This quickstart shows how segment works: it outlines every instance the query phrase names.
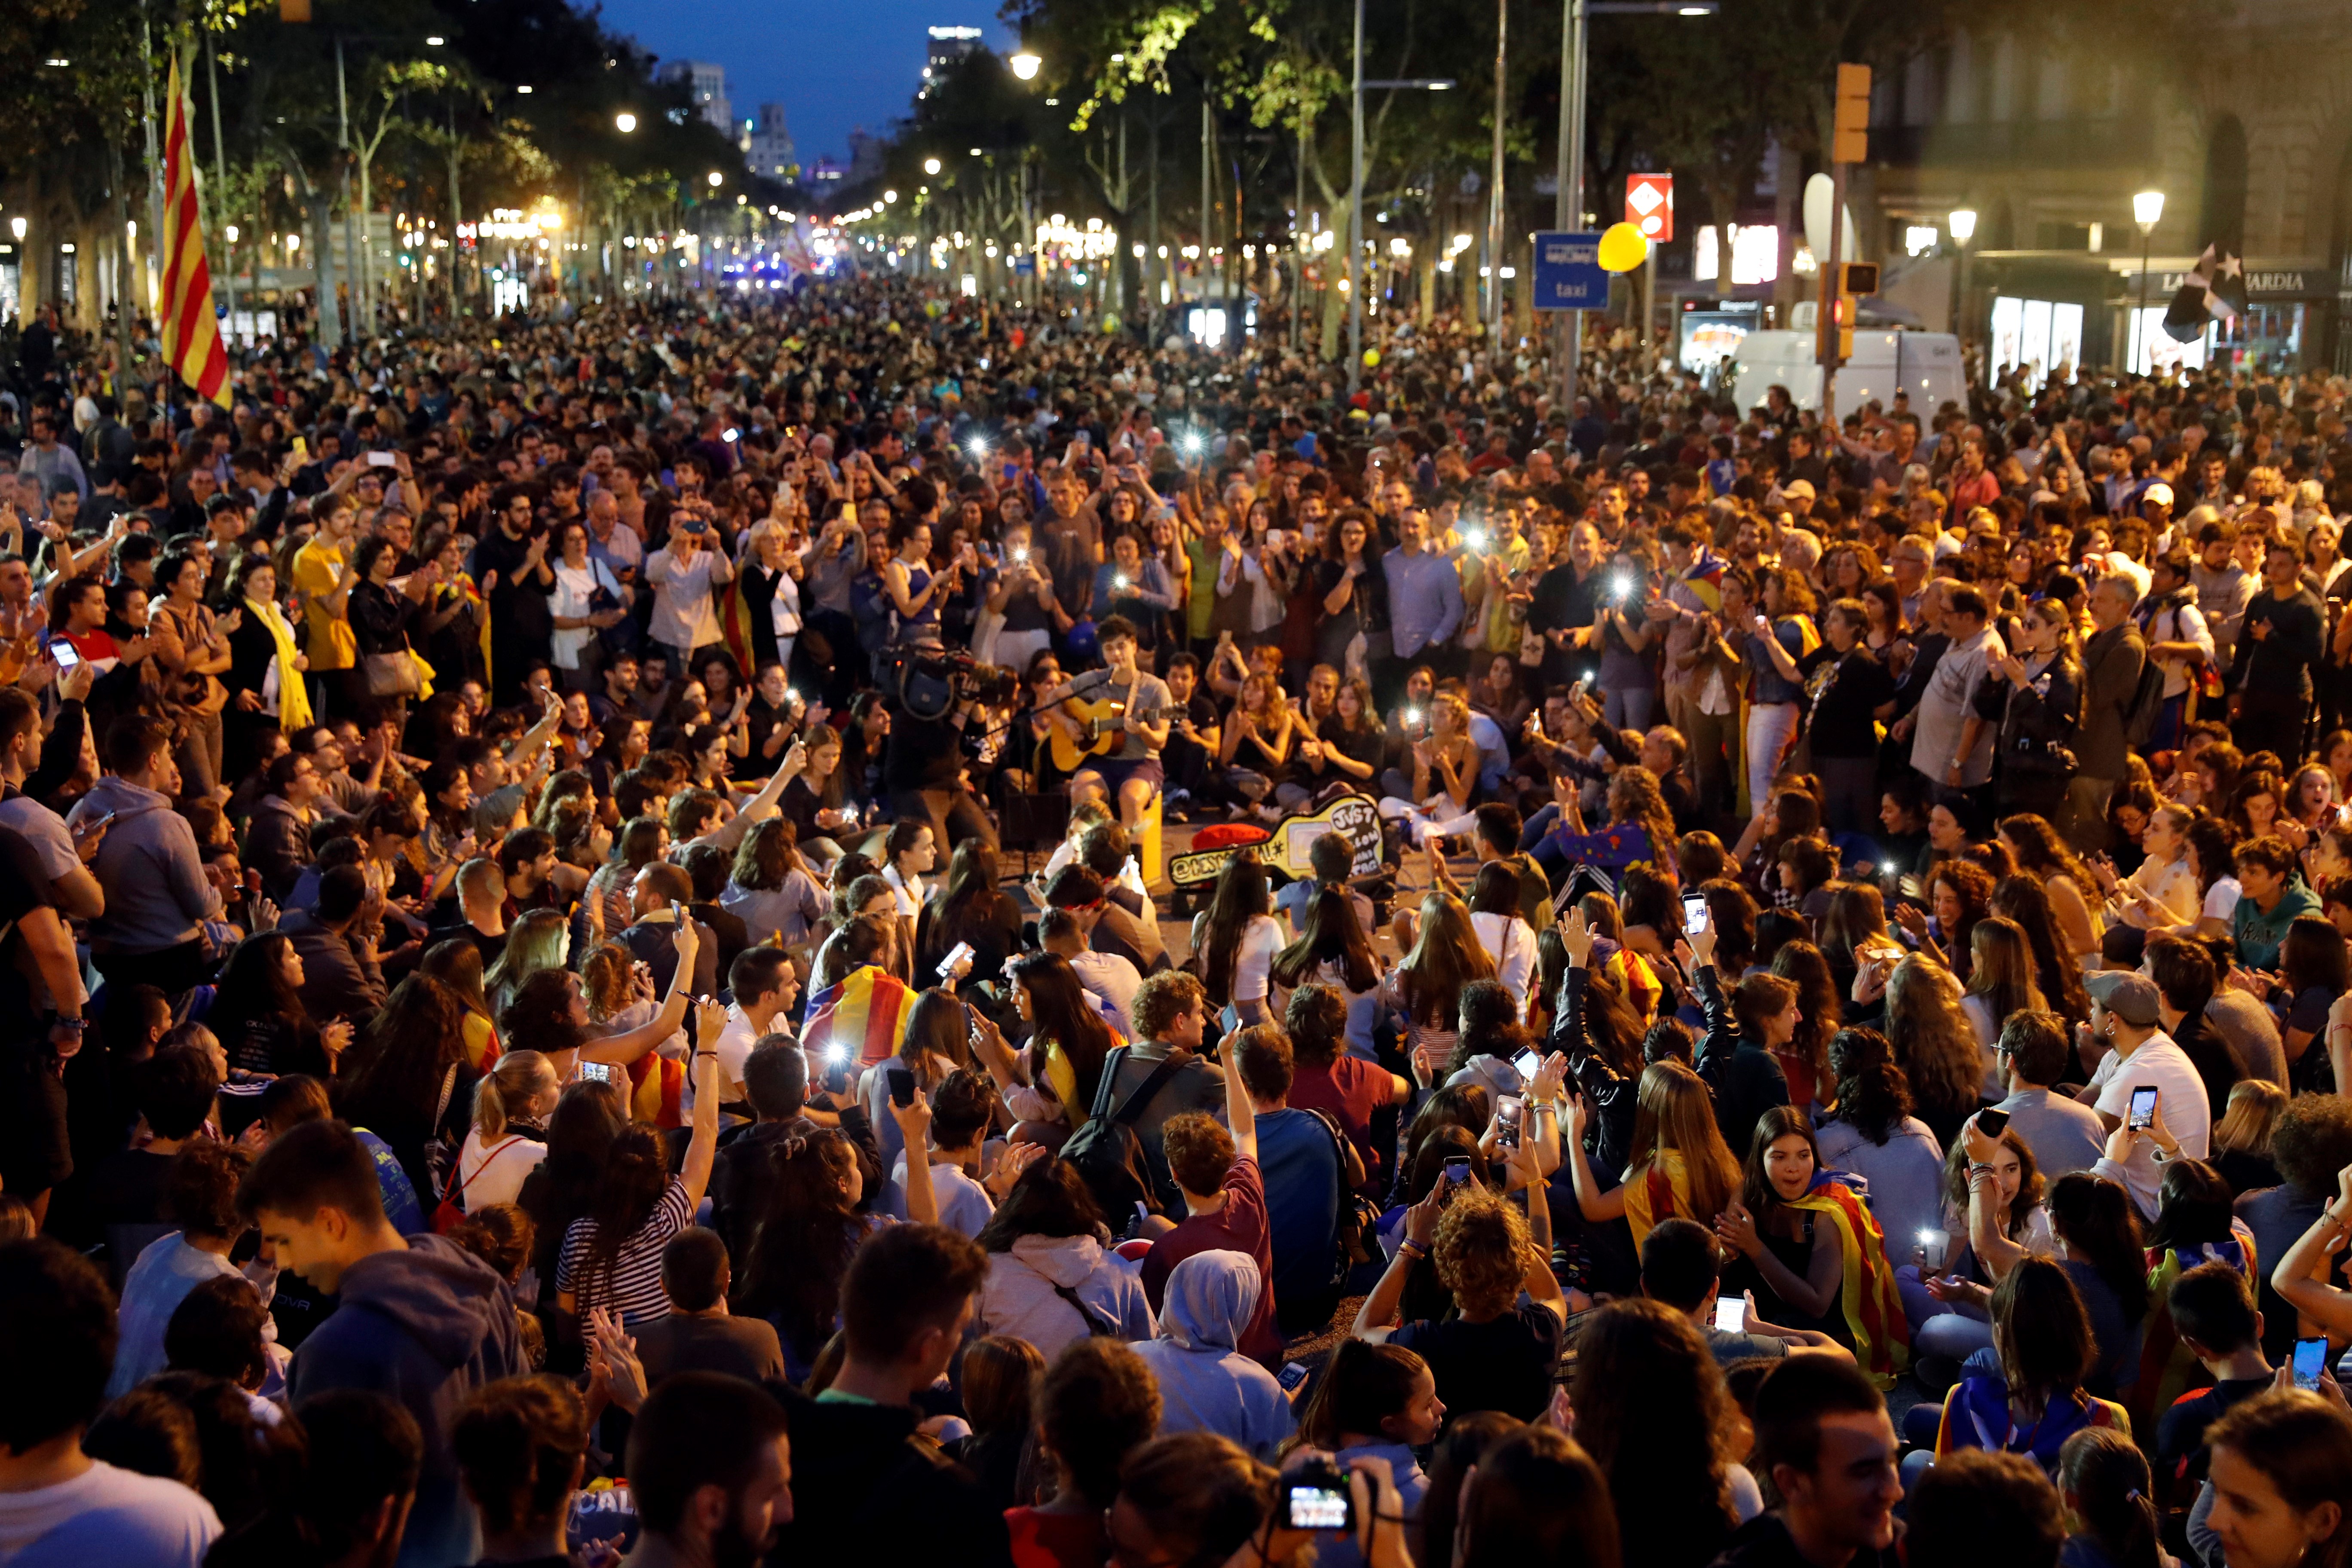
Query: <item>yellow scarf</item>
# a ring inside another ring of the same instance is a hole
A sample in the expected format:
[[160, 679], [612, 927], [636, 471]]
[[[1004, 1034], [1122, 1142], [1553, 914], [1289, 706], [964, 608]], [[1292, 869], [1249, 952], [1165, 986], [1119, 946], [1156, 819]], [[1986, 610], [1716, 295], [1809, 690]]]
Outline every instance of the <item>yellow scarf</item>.
[[302, 675], [296, 663], [298, 655], [291, 628], [275, 605], [248, 596], [242, 601], [247, 611], [269, 632], [273, 639], [280, 688], [278, 722], [281, 731], [290, 731], [311, 723], [312, 714]]

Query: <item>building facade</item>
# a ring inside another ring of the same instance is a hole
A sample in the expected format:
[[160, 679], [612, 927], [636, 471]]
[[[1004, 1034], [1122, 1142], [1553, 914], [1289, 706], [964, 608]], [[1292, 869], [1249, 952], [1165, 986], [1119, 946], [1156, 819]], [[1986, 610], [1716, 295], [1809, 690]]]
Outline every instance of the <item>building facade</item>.
[[756, 120], [746, 121], [745, 152], [749, 166], [757, 175], [778, 180], [792, 180], [796, 164], [793, 142], [787, 126], [784, 106], [777, 102], [761, 103]]
[[[2276, 0], [2206, 17], [2193, 46], [2171, 51], [2169, 64], [2142, 64], [2110, 39], [1958, 35], [1875, 82], [1869, 164], [1852, 184], [1864, 247], [1909, 278], [1905, 301], [1924, 316], [1940, 297], [1991, 374], [2006, 364], [2161, 365], [2174, 359], [2352, 373], [2352, 37], [2343, 0]], [[2252, 308], [2183, 350], [2154, 329], [2175, 289], [2209, 243], [2242, 257]], [[2134, 218], [2135, 195], [2162, 193], [2162, 215], [2145, 235]], [[1975, 233], [1964, 247], [1953, 240], [1951, 214], [1974, 212]]]
[[667, 67], [665, 78], [688, 83], [696, 112], [732, 142], [739, 139], [740, 129], [735, 123], [727, 89], [723, 65], [700, 61], [678, 61]]

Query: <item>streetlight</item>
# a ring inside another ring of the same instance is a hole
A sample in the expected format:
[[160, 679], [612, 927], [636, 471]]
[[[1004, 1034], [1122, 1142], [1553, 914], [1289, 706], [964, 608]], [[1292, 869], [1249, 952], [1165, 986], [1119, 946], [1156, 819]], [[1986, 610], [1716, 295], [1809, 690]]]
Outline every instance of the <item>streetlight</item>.
[[427, 37], [425, 41], [427, 47], [443, 47], [446, 42], [445, 37], [436, 35]]
[[929, 157], [925, 159], [922, 166], [925, 174], [929, 176], [937, 176], [941, 171], [941, 161], [936, 157]]
[[[2144, 337], [2147, 308], [2149, 254], [2153, 229], [2160, 220], [2165, 204], [2165, 195], [2161, 190], [2145, 189], [2133, 196], [2133, 209], [2136, 222], [2143, 237], [2143, 260], [2138, 290], [2138, 305], [2130, 339], [2136, 342]], [[2153, 369], [2152, 349], [2148, 355], [2149, 368]]]
[[1042, 68], [1042, 58], [1033, 52], [1024, 49], [1010, 58], [1009, 64], [1016, 79], [1024, 81], [1034, 80]]
[[614, 124], [618, 132], [624, 134], [633, 133], [637, 127], [638, 120], [635, 114], [625, 110], [615, 114]]
[[[1563, 31], [1570, 44], [1562, 50], [1555, 227], [1565, 232], [1581, 226], [1588, 17], [1597, 14], [1670, 15], [1681, 17], [1700, 17], [1718, 14], [1720, 0], [1564, 0]], [[1581, 343], [1581, 311], [1570, 312], [1568, 350], [1564, 357], [1564, 403], [1571, 417]]]
[[723, 182], [723, 176], [721, 173], [717, 171], [710, 171], [707, 177], [709, 184], [715, 189], [722, 185]]
[[1948, 213], [1947, 227], [1958, 249], [1951, 311], [1956, 335], [1961, 348], [1965, 349], [1964, 312], [1966, 306], [1965, 273], [1968, 246], [1976, 229], [1979, 216], [1973, 208], [1960, 207]]
[[[1361, 270], [1364, 132], [1363, 96], [1366, 88], [1447, 91], [1456, 85], [1453, 79], [1413, 79], [1368, 81], [1363, 77], [1364, 0], [1357, 0], [1354, 8], [1351, 104], [1351, 170], [1349, 194], [1348, 290], [1349, 304], [1349, 342], [1348, 388], [1350, 397], [1360, 388], [1363, 357]], [[1206, 247], [1204, 239], [1202, 263], [1206, 267]]]

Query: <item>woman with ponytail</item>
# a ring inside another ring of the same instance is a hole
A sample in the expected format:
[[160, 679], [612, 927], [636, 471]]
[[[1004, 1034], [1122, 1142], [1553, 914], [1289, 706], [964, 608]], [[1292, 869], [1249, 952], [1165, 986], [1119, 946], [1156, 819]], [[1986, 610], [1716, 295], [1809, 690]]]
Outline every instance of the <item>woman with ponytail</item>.
[[2062, 1446], [2056, 1479], [2071, 1531], [2061, 1552], [2060, 1568], [2175, 1568], [2175, 1563], [2161, 1547], [2149, 1463], [2126, 1436], [2110, 1428], [2092, 1427], [2077, 1432]]
[[[1390, 1463], [1407, 1521], [1418, 1520], [1428, 1482], [1413, 1453], [1433, 1442], [1446, 1415], [1431, 1370], [1420, 1353], [1402, 1346], [1367, 1342], [1351, 1336], [1340, 1341], [1301, 1412], [1297, 1444], [1332, 1453], [1343, 1471], [1358, 1457], [1379, 1458]], [[1351, 1542], [1324, 1548], [1323, 1563], [1360, 1562]]]
[[459, 1156], [455, 1190], [467, 1213], [517, 1201], [525, 1179], [545, 1160], [548, 1152], [541, 1125], [555, 1107], [562, 1088], [547, 1057], [535, 1050], [520, 1050], [508, 1053], [475, 1084], [472, 1121]]

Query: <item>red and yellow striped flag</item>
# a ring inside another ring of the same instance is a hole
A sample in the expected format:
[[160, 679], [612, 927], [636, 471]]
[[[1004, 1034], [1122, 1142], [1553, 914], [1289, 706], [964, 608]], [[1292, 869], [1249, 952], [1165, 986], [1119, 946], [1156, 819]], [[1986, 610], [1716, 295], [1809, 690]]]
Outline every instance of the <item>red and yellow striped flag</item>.
[[163, 280], [160, 308], [162, 342], [166, 361], [198, 395], [226, 409], [230, 405], [228, 364], [217, 325], [199, 213], [185, 101], [175, 56], [169, 74], [165, 141], [165, 198], [163, 245]]

